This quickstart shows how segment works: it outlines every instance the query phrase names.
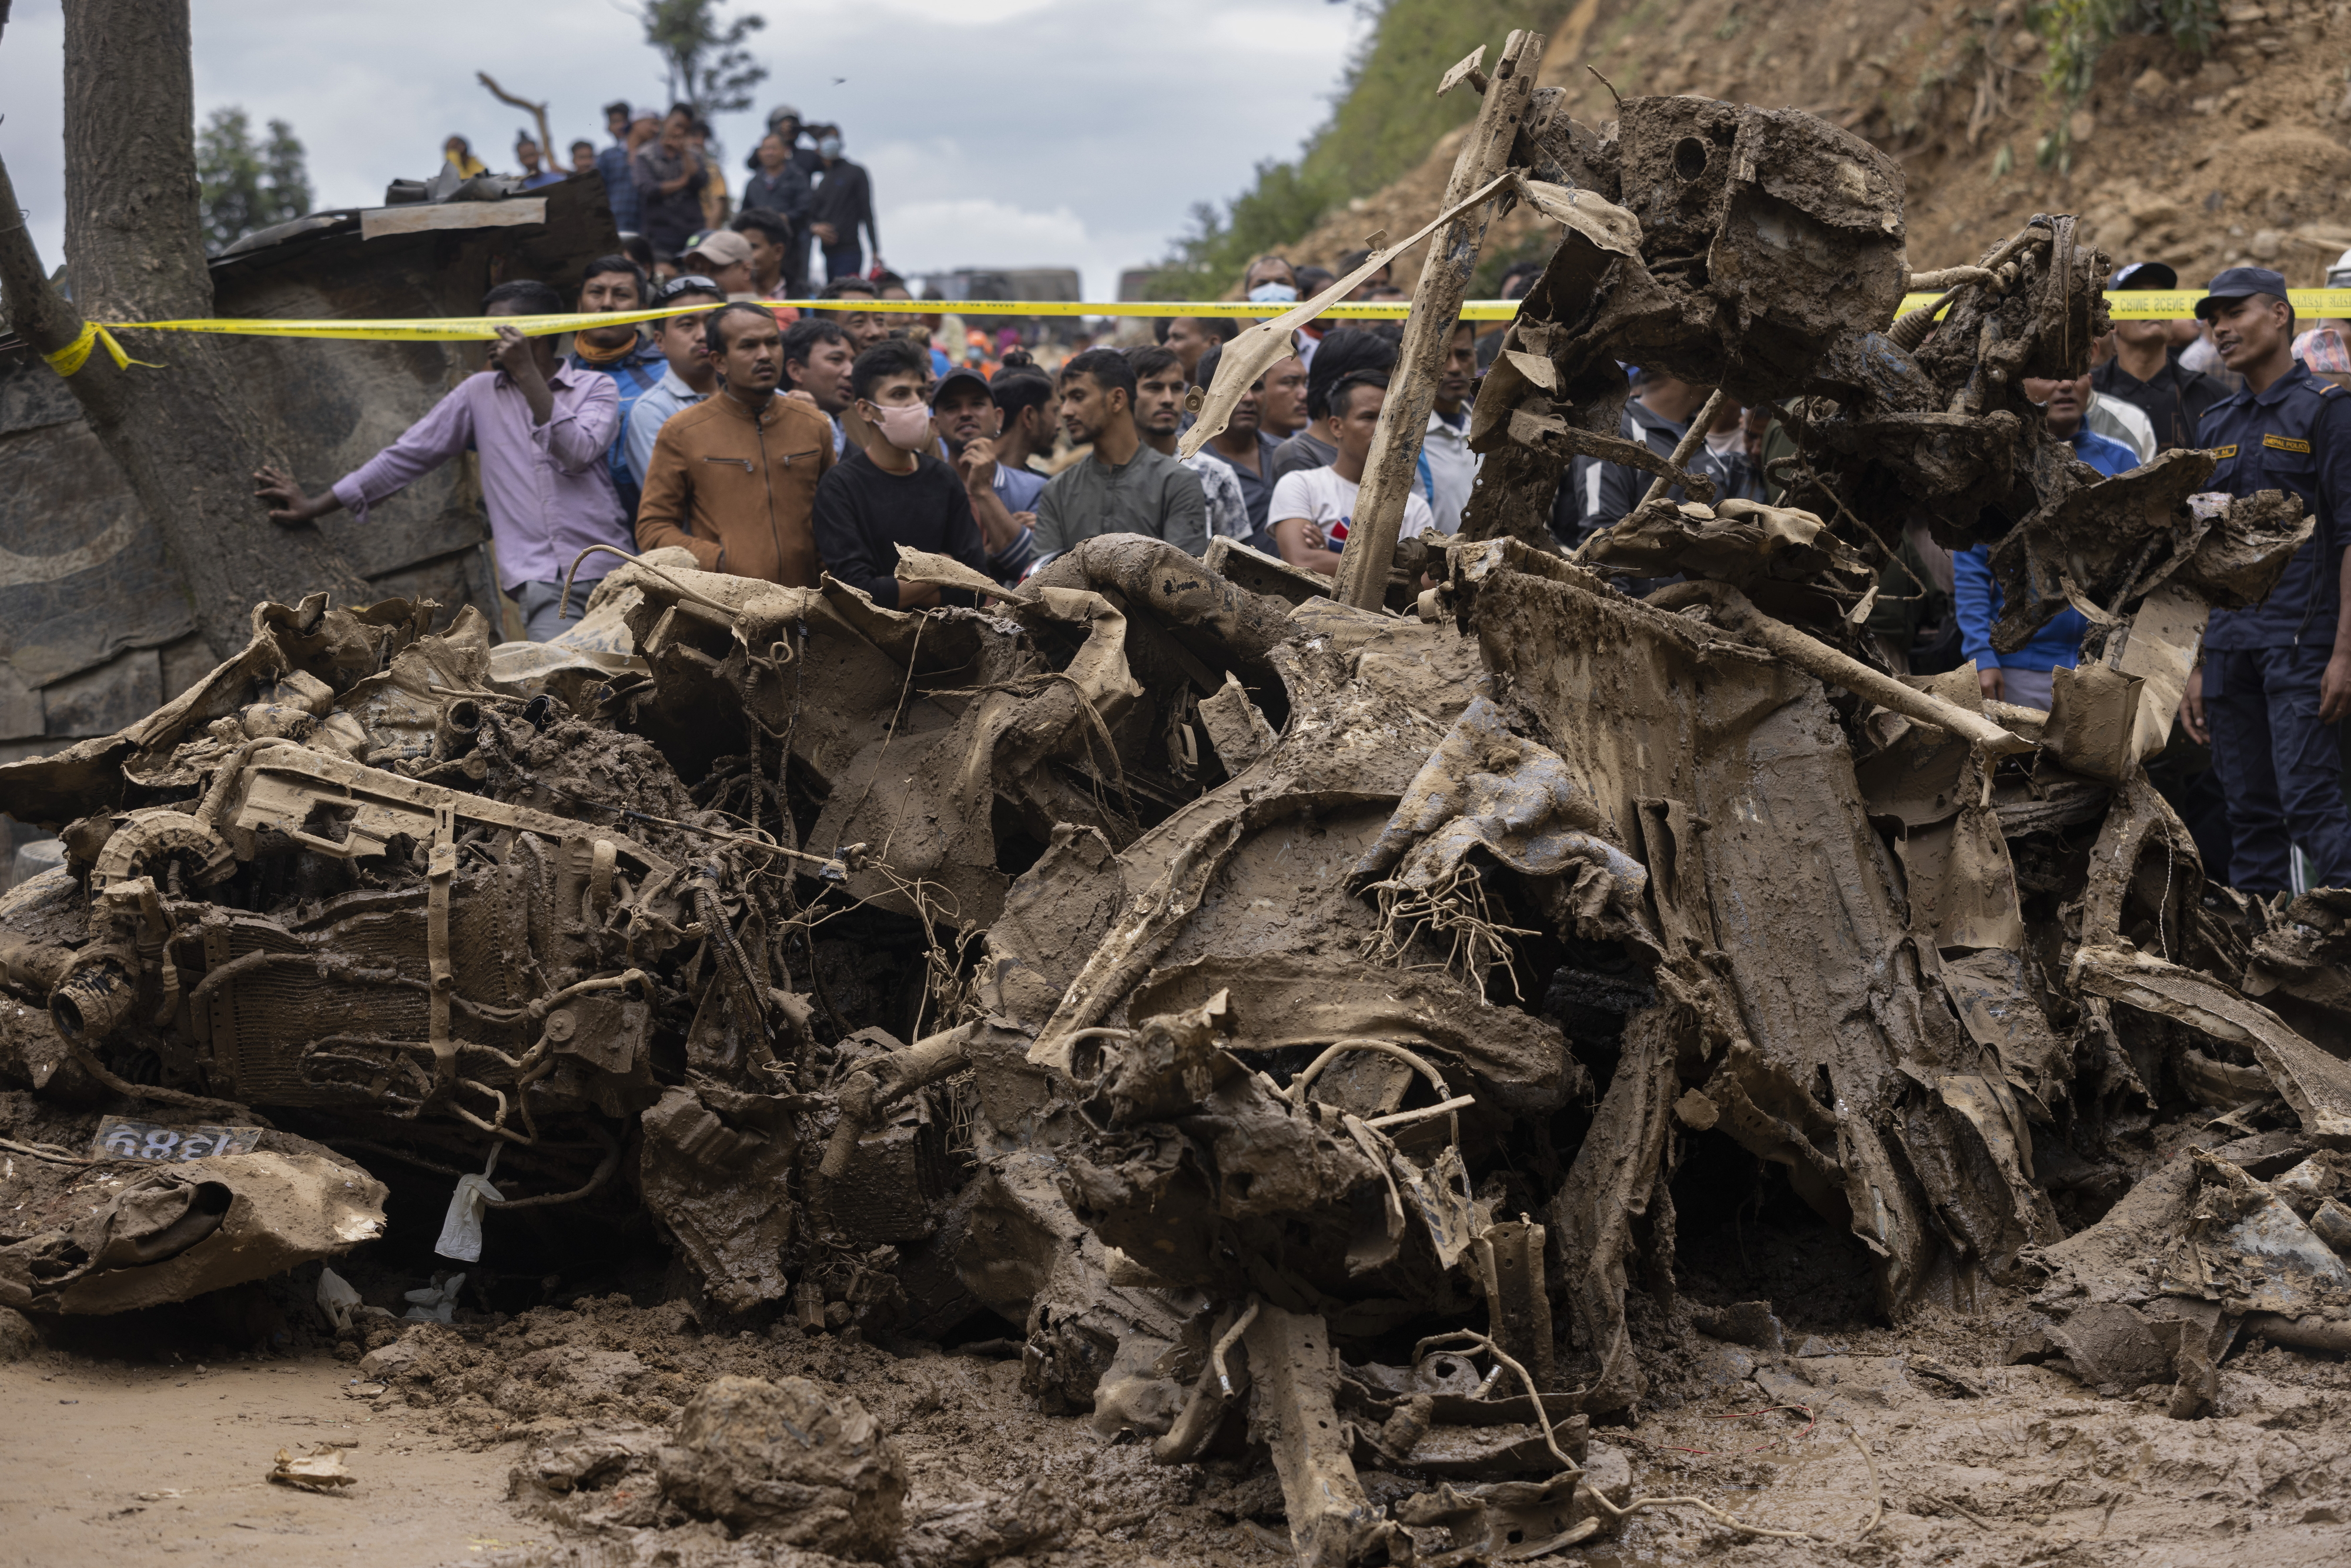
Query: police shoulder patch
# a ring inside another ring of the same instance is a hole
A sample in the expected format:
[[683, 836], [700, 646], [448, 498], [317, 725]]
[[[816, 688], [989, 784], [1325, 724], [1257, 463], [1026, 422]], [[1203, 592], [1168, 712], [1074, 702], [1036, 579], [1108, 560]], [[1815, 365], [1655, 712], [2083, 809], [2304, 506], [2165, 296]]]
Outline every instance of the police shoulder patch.
[[2263, 446], [2272, 449], [2304, 454], [2309, 454], [2313, 449], [2308, 440], [2284, 436], [2274, 434], [2265, 434], [2262, 438]]

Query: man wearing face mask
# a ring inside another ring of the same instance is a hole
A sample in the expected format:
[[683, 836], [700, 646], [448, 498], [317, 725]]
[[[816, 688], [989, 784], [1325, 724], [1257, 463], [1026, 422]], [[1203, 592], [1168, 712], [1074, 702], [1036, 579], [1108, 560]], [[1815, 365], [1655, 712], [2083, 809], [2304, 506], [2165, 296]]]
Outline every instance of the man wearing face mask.
[[[1244, 295], [1250, 302], [1270, 308], [1265, 315], [1253, 318], [1243, 316], [1241, 320], [1262, 320], [1282, 312], [1301, 298], [1297, 271], [1286, 258], [1270, 255], [1258, 257], [1245, 272], [1243, 283]], [[1295, 334], [1301, 361], [1310, 366], [1323, 329], [1319, 323], [1311, 322]]]
[[1243, 287], [1246, 298], [1253, 303], [1287, 306], [1297, 302], [1300, 298], [1296, 270], [1287, 259], [1277, 256], [1263, 256], [1252, 262], [1245, 273]]
[[822, 414], [806, 402], [776, 396], [785, 358], [781, 334], [771, 313], [755, 305], [728, 304], [713, 310], [705, 321], [705, 349], [718, 375], [718, 392], [667, 419], [656, 436], [636, 520], [636, 539], [641, 551], [676, 544], [689, 549], [701, 568], [797, 587], [816, 586], [821, 569], [810, 517], [820, 477], [835, 465], [830, 428]]
[[817, 488], [814, 518], [816, 541], [829, 573], [885, 608], [911, 611], [946, 602], [969, 603], [970, 595], [896, 580], [897, 546], [948, 556], [986, 575], [987, 556], [963, 478], [936, 456], [931, 411], [922, 399], [929, 361], [917, 344], [893, 338], [862, 352], [851, 369], [852, 390], [872, 434], [866, 445], [832, 468]]
[[881, 248], [874, 221], [871, 181], [866, 169], [842, 156], [843, 142], [837, 128], [828, 127], [817, 145], [824, 168], [810, 199], [809, 227], [823, 252], [829, 279], [856, 277], [862, 269], [864, 256], [860, 243], [861, 232], [872, 241], [875, 258], [880, 258]]

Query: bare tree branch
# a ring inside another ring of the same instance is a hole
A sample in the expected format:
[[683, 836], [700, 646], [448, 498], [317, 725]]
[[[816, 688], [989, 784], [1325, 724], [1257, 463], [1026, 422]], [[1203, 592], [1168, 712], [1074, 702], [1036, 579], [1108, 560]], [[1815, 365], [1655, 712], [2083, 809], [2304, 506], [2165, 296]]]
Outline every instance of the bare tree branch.
[[0, 303], [15, 330], [45, 356], [63, 349], [77, 340], [84, 324], [80, 314], [48, 281], [19, 206], [4, 161], [0, 161], [0, 217], [17, 220], [0, 229]]
[[548, 103], [535, 103], [507, 91], [486, 71], [477, 71], [477, 79], [492, 95], [507, 104], [531, 112], [537, 123], [543, 167], [554, 169], [556, 155], [547, 116]]

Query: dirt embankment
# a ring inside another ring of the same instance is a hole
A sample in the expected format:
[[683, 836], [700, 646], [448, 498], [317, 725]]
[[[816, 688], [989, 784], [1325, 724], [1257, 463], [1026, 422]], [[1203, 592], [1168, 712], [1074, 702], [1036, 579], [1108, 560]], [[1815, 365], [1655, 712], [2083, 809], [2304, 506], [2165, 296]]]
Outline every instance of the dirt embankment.
[[[1614, 118], [1612, 94], [1687, 93], [1813, 112], [1863, 135], [1900, 160], [1907, 181], [1907, 225], [1910, 262], [1922, 270], [1971, 261], [2035, 212], [2071, 212], [2085, 218], [2085, 236], [2117, 257], [2167, 260], [2192, 283], [2224, 267], [2249, 263], [2279, 267], [2296, 287], [2321, 285], [2325, 268], [2351, 242], [2345, 198], [2351, 173], [2351, 5], [2337, 0], [2233, 4], [2209, 55], [2193, 55], [2156, 36], [2122, 38], [2100, 57], [2090, 93], [2071, 110], [2044, 86], [2047, 47], [2027, 26], [2020, 0], [1583, 0], [1547, 37], [1540, 80], [1568, 90], [1575, 118], [1598, 128]], [[1328, 263], [1376, 230], [1407, 234], [1436, 209], [1464, 132], [1455, 131], [1402, 180], [1333, 214], [1292, 249], [1298, 256]], [[1488, 245], [1531, 254], [1544, 243], [1524, 209], [1498, 225]], [[2068, 155], [2041, 159], [2041, 142], [2063, 126]]]

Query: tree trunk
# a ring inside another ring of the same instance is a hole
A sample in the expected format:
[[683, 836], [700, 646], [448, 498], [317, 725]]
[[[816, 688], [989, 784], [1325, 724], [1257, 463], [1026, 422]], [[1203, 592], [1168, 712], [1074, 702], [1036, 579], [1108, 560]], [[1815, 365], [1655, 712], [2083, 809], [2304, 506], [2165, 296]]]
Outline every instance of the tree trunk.
[[[66, 251], [76, 303], [51, 287], [25, 228], [0, 232], [0, 289], [16, 329], [44, 354], [72, 344], [84, 322], [207, 317], [214, 298], [202, 244], [194, 152], [190, 18], [186, 0], [65, 0]], [[197, 625], [218, 655], [246, 643], [251, 605], [262, 597], [291, 602], [321, 589], [350, 603], [367, 598], [365, 580], [314, 528], [279, 529], [253, 497], [251, 474], [261, 462], [282, 462], [283, 433], [263, 395], [231, 366], [218, 339], [198, 334], [131, 335], [126, 349], [165, 368], [120, 370], [100, 344], [68, 382], [93, 432], [123, 470], [142, 508], [156, 525], [184, 581]], [[0, 212], [17, 208], [5, 166], [0, 166]]]

